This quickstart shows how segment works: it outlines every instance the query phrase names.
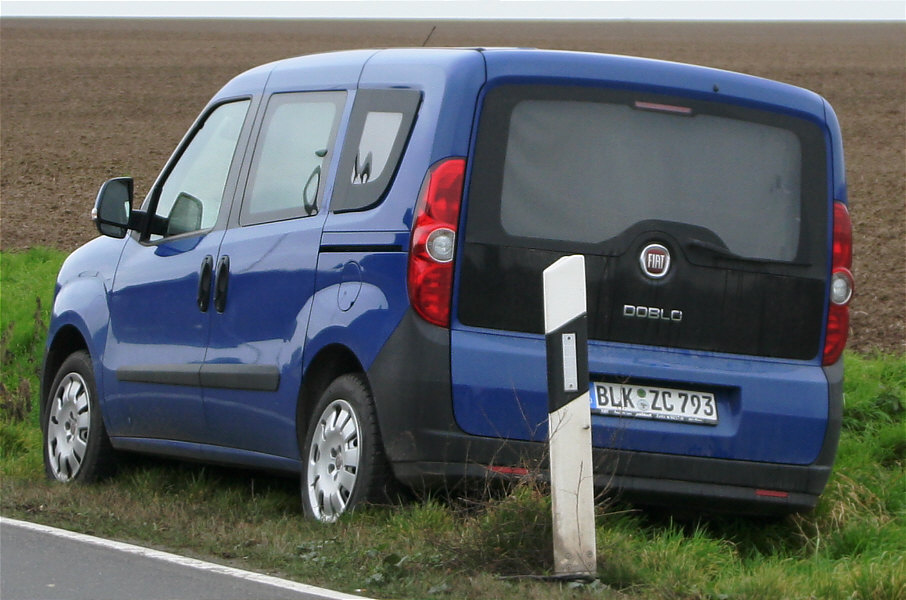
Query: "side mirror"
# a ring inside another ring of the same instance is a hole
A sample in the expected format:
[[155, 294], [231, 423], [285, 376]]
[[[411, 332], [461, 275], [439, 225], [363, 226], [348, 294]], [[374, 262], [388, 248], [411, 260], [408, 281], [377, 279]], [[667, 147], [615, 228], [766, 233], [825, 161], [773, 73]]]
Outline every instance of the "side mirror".
[[132, 209], [133, 193], [133, 179], [124, 177], [109, 180], [101, 186], [92, 213], [92, 218], [101, 234], [116, 238], [124, 238], [127, 232]]
[[181, 192], [178, 196], [170, 212], [167, 222], [167, 228], [166, 235], [170, 236], [200, 230], [202, 221], [203, 207], [201, 200], [185, 192]]

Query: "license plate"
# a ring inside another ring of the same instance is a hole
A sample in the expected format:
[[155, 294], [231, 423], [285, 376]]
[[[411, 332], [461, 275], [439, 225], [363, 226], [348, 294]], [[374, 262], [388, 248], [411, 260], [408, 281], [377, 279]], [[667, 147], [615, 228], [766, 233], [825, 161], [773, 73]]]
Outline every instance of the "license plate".
[[647, 386], [641, 386], [618, 383], [592, 382], [590, 386], [591, 410], [594, 414], [625, 417], [664, 420], [679, 422], [714, 425], [718, 423], [717, 401], [712, 393], [706, 392]]

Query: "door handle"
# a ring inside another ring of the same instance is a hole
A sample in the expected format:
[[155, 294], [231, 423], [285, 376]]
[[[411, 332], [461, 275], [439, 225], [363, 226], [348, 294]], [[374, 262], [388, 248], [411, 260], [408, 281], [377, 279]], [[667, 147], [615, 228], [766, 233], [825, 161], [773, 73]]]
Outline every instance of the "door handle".
[[230, 260], [228, 256], [222, 256], [217, 263], [216, 276], [214, 288], [214, 304], [215, 310], [219, 313], [223, 313], [225, 309], [229, 279], [230, 264]]
[[201, 312], [206, 312], [209, 306], [214, 262], [212, 256], [208, 255], [204, 259], [201, 266], [197, 294], [197, 306]]

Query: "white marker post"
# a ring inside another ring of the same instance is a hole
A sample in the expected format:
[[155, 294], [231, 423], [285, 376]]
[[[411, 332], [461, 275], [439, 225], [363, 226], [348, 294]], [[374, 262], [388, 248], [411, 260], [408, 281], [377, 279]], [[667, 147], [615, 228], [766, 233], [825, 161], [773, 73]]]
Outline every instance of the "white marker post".
[[561, 258], [543, 272], [545, 325], [546, 338], [549, 400], [549, 449], [553, 522], [555, 575], [566, 578], [591, 578], [596, 574], [596, 560], [591, 423], [589, 393], [585, 267], [584, 256], [575, 255]]

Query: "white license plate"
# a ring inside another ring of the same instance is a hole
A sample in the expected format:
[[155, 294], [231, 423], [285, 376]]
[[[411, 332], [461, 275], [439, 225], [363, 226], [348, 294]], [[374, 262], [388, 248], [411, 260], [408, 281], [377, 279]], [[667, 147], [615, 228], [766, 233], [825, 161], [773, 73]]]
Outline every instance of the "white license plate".
[[616, 383], [592, 382], [590, 386], [591, 410], [594, 414], [635, 418], [666, 420], [680, 422], [714, 425], [718, 424], [718, 415], [717, 402], [714, 394], [706, 392]]

